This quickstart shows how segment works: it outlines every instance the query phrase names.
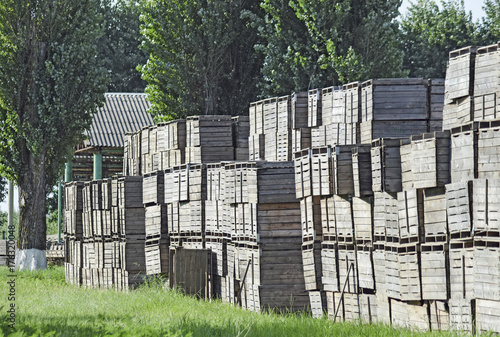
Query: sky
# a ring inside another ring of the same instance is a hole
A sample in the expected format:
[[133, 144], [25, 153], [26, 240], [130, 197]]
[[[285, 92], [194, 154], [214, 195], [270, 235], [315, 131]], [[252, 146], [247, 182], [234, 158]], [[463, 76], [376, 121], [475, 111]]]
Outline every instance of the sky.
[[[482, 9], [484, 2], [484, 0], [464, 0], [464, 4], [466, 11], [470, 11], [472, 12], [473, 20], [475, 21], [478, 19], [482, 18], [485, 14], [484, 15], [484, 10]], [[414, 4], [417, 0], [403, 0], [402, 7], [401, 5], [400, 12], [402, 14], [404, 14], [412, 1]], [[441, 2], [441, 0], [435, 0], [435, 1], [439, 6]]]
[[[464, 0], [464, 6], [467, 11], [472, 11], [473, 19], [478, 20], [484, 16], [484, 12], [482, 8], [483, 4], [484, 4], [484, 0]], [[416, 0], [404, 0], [400, 9], [400, 13], [404, 14], [409, 6], [411, 2], [416, 2]], [[14, 207], [17, 212], [18, 209], [18, 203], [17, 188], [14, 194]], [[6, 200], [5, 202], [0, 203], [0, 211], [7, 211], [8, 208]], [[434, 0], [439, 4], [441, 3], [441, 0]]]

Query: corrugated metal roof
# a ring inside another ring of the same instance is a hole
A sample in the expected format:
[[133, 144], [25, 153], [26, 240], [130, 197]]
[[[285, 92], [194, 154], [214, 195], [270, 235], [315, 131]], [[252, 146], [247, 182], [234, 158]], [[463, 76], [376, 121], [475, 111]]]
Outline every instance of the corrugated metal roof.
[[147, 99], [147, 94], [127, 93], [105, 93], [105, 103], [103, 107], [98, 109], [98, 112], [94, 115], [90, 131], [85, 132], [89, 139], [84, 142], [85, 147], [95, 146], [104, 147], [124, 147], [124, 133], [132, 131], [136, 131], [146, 126], [154, 124], [152, 117], [147, 111], [150, 107], [150, 103]]

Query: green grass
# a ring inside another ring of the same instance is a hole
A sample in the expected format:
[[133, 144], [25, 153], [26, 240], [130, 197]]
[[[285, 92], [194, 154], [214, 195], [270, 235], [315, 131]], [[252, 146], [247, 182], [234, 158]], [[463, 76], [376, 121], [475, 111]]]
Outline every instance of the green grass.
[[425, 334], [379, 325], [369, 325], [353, 323], [334, 323], [326, 319], [313, 319], [305, 315], [257, 314], [215, 301], [210, 302], [185, 296], [177, 292], [163, 288], [157, 282], [126, 293], [113, 290], [87, 289], [66, 284], [64, 280], [64, 267], [50, 267], [47, 271], [29, 272], [19, 272], [16, 279], [16, 331], [11, 330], [5, 323], [7, 318], [8, 270], [4, 267], [0, 267], [0, 292], [2, 296], [0, 303], [0, 334], [11, 336], [196, 336], [368, 336], [456, 336], [459, 334], [430, 332]]

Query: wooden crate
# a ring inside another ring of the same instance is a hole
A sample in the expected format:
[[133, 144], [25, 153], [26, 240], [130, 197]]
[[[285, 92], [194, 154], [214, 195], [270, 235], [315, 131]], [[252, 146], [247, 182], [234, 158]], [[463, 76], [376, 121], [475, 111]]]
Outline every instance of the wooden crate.
[[248, 168], [248, 202], [255, 203], [279, 203], [296, 202], [294, 179], [294, 166], [293, 162], [256, 162], [253, 168]]
[[277, 159], [277, 135], [275, 131], [271, 132], [269, 132], [265, 133], [264, 144], [264, 152], [265, 156], [266, 157], [262, 158], [268, 161], [276, 161]]
[[475, 315], [476, 333], [491, 333], [500, 334], [500, 301], [496, 300], [484, 299], [477, 299], [475, 302]]
[[78, 210], [83, 211], [83, 195], [82, 195], [84, 184], [83, 182], [73, 181], [75, 182], [69, 182], [65, 184], [64, 189], [64, 209], [68, 211], [71, 210]]
[[[498, 99], [498, 92], [490, 94], [482, 95], [475, 95], [473, 103], [474, 103], [473, 110], [473, 120], [476, 121], [494, 120], [500, 118], [500, 113], [497, 101]], [[499, 89], [496, 90], [499, 91]]]
[[334, 242], [327, 242], [323, 241], [321, 244], [321, 255], [322, 275], [321, 282], [323, 286], [323, 290], [328, 291], [335, 292], [340, 291], [339, 288], [338, 266], [337, 259], [338, 259], [337, 252], [337, 244]]
[[304, 242], [309, 241], [314, 241], [318, 240], [321, 241], [323, 237], [322, 226], [320, 197], [316, 197], [310, 196], [311, 197], [306, 197], [300, 200], [301, 230], [302, 228], [302, 238]]
[[398, 249], [399, 245], [392, 243], [387, 243], [384, 248], [385, 248], [385, 278], [386, 292], [388, 297], [396, 299], [401, 299], [401, 288], [400, 269], [399, 264]]
[[475, 323], [473, 320], [473, 313], [472, 304], [470, 299], [465, 299], [460, 297], [454, 298], [453, 297], [448, 300], [449, 312], [449, 329], [458, 331], [467, 332], [472, 332], [473, 326]]
[[291, 125], [293, 129], [306, 128], [308, 127], [307, 122], [308, 124], [308, 92], [298, 92], [291, 94], [291, 113], [292, 123]]
[[[292, 143], [292, 153], [294, 154], [297, 152], [311, 147], [311, 129], [309, 128], [297, 128], [299, 129], [294, 129], [291, 131]], [[252, 160], [251, 157], [250, 160]]]
[[278, 98], [273, 96], [272, 98], [268, 98], [264, 100], [263, 105], [263, 133], [266, 134], [275, 133], [277, 129], [278, 119], [277, 121], [278, 102]]
[[266, 158], [265, 155], [265, 135], [263, 134], [253, 134], [255, 135], [250, 134], [249, 139], [249, 160], [263, 160]]
[[324, 147], [322, 148], [315, 148], [311, 149], [311, 172], [312, 194], [314, 196], [327, 196], [333, 194], [332, 169], [332, 159], [331, 161], [332, 152], [331, 147]]
[[327, 139], [326, 141], [327, 135], [327, 130], [325, 125], [318, 125], [320, 126], [313, 127], [310, 129], [311, 135], [311, 146], [312, 148], [325, 147], [327, 144]]
[[500, 240], [497, 238], [489, 238], [481, 240], [476, 238], [474, 241], [474, 256], [473, 260], [474, 278], [474, 298], [481, 299], [500, 300]]
[[262, 109], [263, 101], [257, 101], [259, 102], [254, 102], [250, 103], [249, 108], [249, 112], [250, 132], [250, 136], [263, 133], [263, 120]]
[[401, 163], [402, 159], [400, 153], [401, 139], [382, 138], [372, 141], [371, 154], [372, 188], [373, 192], [399, 192], [402, 190]]
[[144, 205], [163, 204], [165, 199], [164, 184], [164, 171], [157, 171], [152, 173], [146, 174], [143, 177], [143, 195], [142, 197]]
[[232, 123], [231, 116], [227, 115], [205, 115], [201, 116], [191, 116], [186, 118], [186, 147], [196, 147], [203, 146], [208, 148], [213, 147], [232, 147]]
[[312, 176], [311, 157], [312, 157], [310, 149], [306, 149], [295, 153], [294, 157], [294, 172], [295, 190], [296, 198], [301, 198], [313, 195], [312, 194]]
[[443, 130], [449, 130], [453, 128], [458, 127], [462, 125], [470, 122], [474, 120], [474, 98], [471, 96], [466, 96], [446, 103], [443, 108], [443, 121], [442, 126]]
[[145, 210], [143, 206], [139, 208], [119, 208], [119, 213], [120, 233], [122, 238], [133, 238], [140, 237], [144, 239], [146, 234], [145, 225]]
[[[430, 326], [429, 322], [428, 309], [428, 303], [414, 302], [409, 302], [402, 301], [395, 299], [390, 299], [391, 317], [391, 324], [395, 326], [409, 329], [413, 330], [424, 331], [429, 331]], [[407, 319], [410, 317], [412, 319]]]
[[324, 291], [309, 291], [310, 306], [311, 314], [313, 318], [322, 318], [327, 312], [327, 307], [326, 292]]
[[373, 260], [373, 275], [375, 282], [375, 287], [376, 293], [387, 297], [386, 271], [386, 265], [385, 248], [383, 240], [382, 242], [374, 243], [373, 248], [372, 254]]
[[479, 125], [478, 148], [478, 178], [500, 179], [500, 157], [498, 151], [498, 146], [500, 143], [500, 121], [493, 121], [489, 122], [481, 122]]
[[333, 165], [334, 185], [334, 193], [340, 195], [350, 194], [351, 196], [354, 192], [353, 172], [352, 159], [352, 149], [356, 147], [356, 145], [337, 145], [334, 152], [332, 154]]
[[448, 283], [449, 267], [448, 245], [444, 243], [421, 244], [421, 262], [422, 284], [422, 300], [447, 300], [449, 297], [449, 287]]
[[417, 134], [428, 132], [428, 122], [425, 120], [391, 120], [393, 121], [385, 120], [370, 120], [368, 121], [364, 121], [360, 123], [360, 143], [370, 143], [374, 140], [380, 138], [405, 138]]
[[190, 147], [186, 147], [186, 162], [191, 163], [212, 163], [224, 161], [230, 161], [234, 160], [234, 147], [230, 146], [216, 146], [200, 145], [202, 146]]
[[292, 128], [292, 115], [291, 111], [292, 101], [292, 95], [286, 95], [284, 96], [278, 97], [277, 102], [277, 131], [284, 132], [288, 133]]
[[321, 104], [322, 102], [321, 89], [312, 89], [308, 91], [308, 127], [316, 127], [322, 125], [322, 109]]
[[401, 173], [402, 191], [414, 188], [413, 187], [413, 180], [414, 182], [412, 171], [412, 158], [411, 143], [410, 139], [402, 139], [400, 145], [401, 167]]
[[471, 180], [478, 177], [478, 129], [479, 123], [474, 122], [472, 123], [468, 123], [451, 129], [451, 166], [450, 170], [451, 182], [457, 182]]
[[447, 215], [447, 219], [450, 235], [452, 239], [463, 238], [470, 238], [474, 235], [473, 226], [477, 226], [482, 227], [486, 226], [486, 204], [483, 197], [478, 198], [474, 197], [475, 193], [486, 193], [487, 180], [481, 179], [476, 179], [471, 181], [458, 182], [446, 185], [445, 190]]
[[357, 262], [355, 245], [347, 243], [338, 243], [338, 257], [339, 283], [341, 288], [345, 287], [345, 292], [350, 293], [359, 293], [359, 284], [358, 267]]
[[450, 182], [450, 131], [444, 131], [418, 135], [411, 136], [411, 154], [413, 185], [414, 188], [425, 188], [442, 186]]
[[359, 287], [365, 290], [372, 291], [376, 290], [374, 273], [373, 254], [373, 246], [372, 242], [366, 242], [363, 244], [357, 244], [356, 251], [357, 259], [358, 273]]
[[118, 189], [119, 199], [118, 206], [122, 208], [126, 208], [143, 207], [142, 193], [143, 181], [143, 177], [126, 176], [118, 178]]
[[167, 236], [168, 232], [167, 217], [167, 206], [164, 204], [155, 205], [145, 206], [145, 210], [144, 214], [145, 218], [145, 236], [146, 238], [159, 236], [163, 238]]
[[399, 232], [399, 228], [398, 201], [396, 193], [381, 192], [377, 192], [374, 194], [373, 215], [373, 220], [374, 240], [376, 241], [399, 242], [400, 235]]
[[374, 237], [373, 224], [373, 197], [352, 197], [352, 213], [354, 228], [355, 238], [356, 242], [360, 242], [373, 241]]
[[289, 161], [293, 160], [292, 151], [292, 145], [291, 132], [287, 131], [279, 131], [277, 132], [276, 133], [276, 141], [277, 145], [276, 152], [276, 160], [279, 161]]
[[424, 189], [423, 194], [423, 222], [424, 242], [438, 242], [447, 241], [448, 235], [447, 213], [445, 189], [444, 187], [438, 187], [436, 188]]
[[354, 225], [352, 215], [352, 204], [351, 200], [334, 194], [333, 199], [334, 203], [335, 215], [336, 229], [337, 237], [343, 237], [345, 241], [353, 242], [354, 238]]
[[424, 213], [423, 210], [423, 190], [419, 189], [411, 189], [411, 190], [399, 192], [397, 195], [398, 198], [399, 230], [400, 241], [404, 243], [417, 242], [421, 242], [423, 238]]
[[471, 95], [473, 94], [474, 86], [474, 76], [475, 62], [477, 47], [469, 46], [449, 52], [449, 61], [447, 66], [445, 82], [445, 102], [447, 102]]
[[[445, 80], [438, 78], [433, 78], [428, 80], [429, 100], [429, 117], [430, 121], [442, 121], [443, 117], [443, 113], [445, 90]], [[431, 131], [442, 131], [440, 130], [428, 130]]]
[[345, 117], [344, 98], [345, 100], [344, 94], [341, 88], [333, 86], [321, 89], [321, 100], [322, 122], [323, 125], [326, 125], [334, 123], [346, 123]]
[[499, 43], [494, 44], [478, 48], [476, 52], [474, 74], [474, 96], [482, 95], [497, 94], [500, 88], [499, 86], [500, 82], [499, 81], [500, 73], [498, 67], [500, 63], [500, 54]]
[[355, 294], [345, 293], [343, 299], [344, 311], [344, 320], [350, 322], [361, 322], [367, 324], [377, 321], [377, 304], [375, 295], [371, 294]]
[[[338, 131], [336, 132], [338, 136], [337, 145], [349, 145], [358, 144], [362, 142], [361, 137], [361, 132], [360, 123], [345, 123], [341, 124], [337, 124]], [[336, 124], [331, 124], [334, 126]], [[369, 143], [368, 141], [364, 143]]]
[[[344, 97], [345, 111], [345, 115], [346, 123], [351, 124], [355, 124], [360, 122], [362, 117], [362, 100], [361, 95], [362, 90], [361, 87], [363, 85], [359, 82], [352, 82], [343, 86]], [[355, 144], [356, 142], [351, 143]]]
[[400, 283], [401, 300], [406, 301], [420, 301], [422, 298], [421, 270], [420, 259], [420, 249], [419, 244], [407, 244], [398, 246], [398, 259]]
[[167, 238], [157, 238], [153, 239], [145, 240], [145, 261], [146, 265], [145, 267], [147, 275], [152, 275], [167, 274], [169, 271], [169, 242]]
[[369, 196], [373, 195], [372, 186], [372, 179], [371, 156], [371, 144], [364, 145], [360, 145], [352, 149], [353, 180], [354, 186], [354, 196], [358, 197], [362, 197]]
[[470, 239], [458, 240], [453, 238], [450, 242], [449, 250], [450, 272], [450, 299], [465, 299], [469, 300], [474, 298], [474, 280], [475, 276], [474, 265], [474, 241]]
[[428, 81], [423, 79], [401, 79], [375, 79], [366, 81], [362, 83], [361, 95], [362, 99], [362, 121], [399, 120], [426, 120], [428, 117]]
[[302, 245], [303, 274], [305, 282], [305, 290], [310, 291], [318, 290], [322, 289], [322, 271], [321, 248], [321, 242], [310, 242]]
[[337, 233], [336, 229], [335, 206], [333, 195], [328, 197], [322, 197], [320, 201], [321, 213], [321, 222], [322, 226], [323, 238], [326, 241], [336, 241]]
[[188, 200], [193, 201], [199, 201], [207, 199], [207, 170], [205, 164], [189, 164], [188, 167], [188, 180], [187, 184], [188, 192]]

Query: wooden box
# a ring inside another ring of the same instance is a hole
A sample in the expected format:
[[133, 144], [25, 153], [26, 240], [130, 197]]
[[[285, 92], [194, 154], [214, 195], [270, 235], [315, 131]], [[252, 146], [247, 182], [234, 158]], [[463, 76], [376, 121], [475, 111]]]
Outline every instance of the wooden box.
[[426, 120], [428, 117], [428, 94], [427, 92], [428, 84], [427, 80], [421, 79], [401, 79], [374, 79], [363, 82], [361, 95], [362, 99], [362, 121], [400, 120]]
[[413, 183], [413, 188], [419, 188], [438, 187], [450, 182], [450, 132], [447, 131], [419, 135], [411, 137], [411, 155]]
[[399, 192], [402, 190], [401, 163], [402, 159], [400, 153], [401, 139], [382, 138], [373, 141], [371, 149], [372, 190], [375, 192]]
[[439, 243], [435, 244], [421, 244], [421, 262], [422, 284], [422, 300], [447, 300], [449, 297], [449, 289], [448, 284], [449, 266], [448, 245], [444, 243]]
[[468, 123], [451, 129], [451, 162], [450, 167], [451, 183], [460, 182], [474, 179], [478, 177], [478, 129], [479, 123], [474, 122], [472, 123]]
[[474, 84], [474, 75], [475, 61], [477, 48], [470, 46], [449, 52], [449, 60], [446, 72], [445, 85], [445, 103], [473, 94]]
[[321, 247], [321, 254], [322, 276], [321, 280], [323, 287], [324, 291], [339, 291], [338, 263], [337, 262], [338, 257], [337, 254], [337, 244], [334, 242], [322, 242]]
[[493, 121], [489, 122], [480, 122], [479, 126], [478, 147], [478, 178], [496, 179], [500, 179], [500, 157], [499, 153], [500, 135], [500, 121]]
[[358, 197], [362, 197], [369, 196], [373, 195], [372, 186], [372, 179], [371, 156], [371, 144], [365, 145], [360, 145], [352, 149], [353, 182], [354, 186], [354, 196]]
[[322, 125], [322, 109], [321, 104], [322, 102], [321, 89], [313, 89], [308, 91], [308, 127], [316, 127]]
[[418, 301], [422, 299], [421, 279], [420, 252], [419, 244], [408, 244], [398, 246], [398, 260], [399, 270], [400, 286], [401, 300], [406, 301]]

